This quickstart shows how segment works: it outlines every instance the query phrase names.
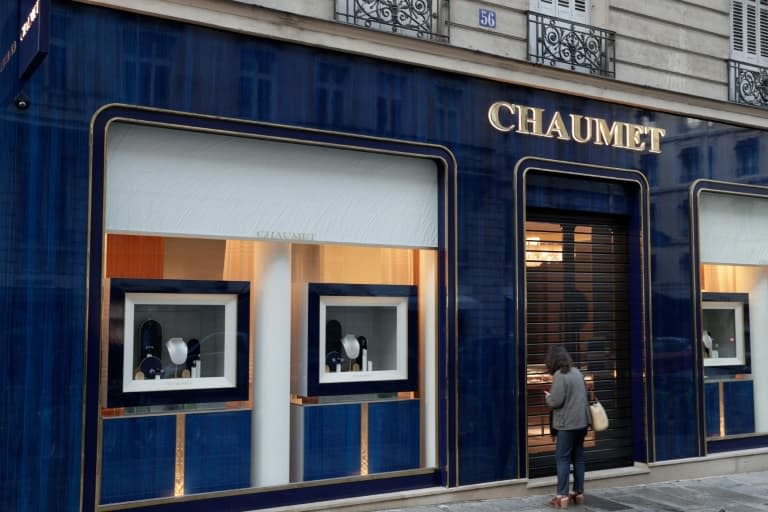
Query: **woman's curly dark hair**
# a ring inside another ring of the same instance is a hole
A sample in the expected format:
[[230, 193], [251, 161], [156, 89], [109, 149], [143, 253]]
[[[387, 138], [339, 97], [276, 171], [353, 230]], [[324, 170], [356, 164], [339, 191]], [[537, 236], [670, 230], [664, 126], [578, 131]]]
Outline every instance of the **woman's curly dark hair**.
[[560, 369], [563, 373], [568, 373], [573, 363], [572, 359], [566, 349], [561, 345], [554, 345], [550, 347], [546, 357], [546, 367], [548, 372], [553, 375]]

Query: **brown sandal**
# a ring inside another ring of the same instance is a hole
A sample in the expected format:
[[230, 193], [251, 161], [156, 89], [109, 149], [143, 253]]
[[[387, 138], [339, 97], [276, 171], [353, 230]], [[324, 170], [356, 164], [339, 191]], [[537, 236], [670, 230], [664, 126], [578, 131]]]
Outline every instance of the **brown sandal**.
[[569, 497], [570, 501], [578, 505], [580, 505], [584, 503], [584, 494], [582, 493], [570, 492]]
[[559, 496], [559, 495], [552, 498], [548, 503], [550, 507], [557, 508], [565, 509], [569, 507], [570, 500], [569, 496]]

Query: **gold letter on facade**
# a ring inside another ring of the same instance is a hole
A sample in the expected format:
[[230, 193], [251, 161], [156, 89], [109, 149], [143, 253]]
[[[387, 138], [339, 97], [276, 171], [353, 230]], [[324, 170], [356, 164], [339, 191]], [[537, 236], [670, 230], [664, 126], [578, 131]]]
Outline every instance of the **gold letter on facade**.
[[[519, 115], [517, 133], [526, 134], [531, 134], [539, 136], [544, 136], [542, 124], [543, 109], [518, 105], [517, 107]], [[531, 129], [529, 132], [529, 125]]]
[[[574, 114], [570, 114], [572, 135], [574, 140], [579, 143], [588, 143], [592, 138], [592, 118]], [[587, 132], [585, 136], [582, 136], [582, 119], [586, 119], [586, 124]]]
[[561, 140], [571, 140], [564, 122], [560, 113], [556, 111], [553, 116], [546, 133], [545, 136], [551, 138], [553, 137], [553, 132], [557, 132], [557, 138]]
[[608, 127], [608, 123], [603, 119], [595, 118], [596, 127], [595, 140], [595, 145], [601, 145], [603, 144], [615, 147], [623, 147], [622, 141], [623, 137], [623, 127], [622, 123], [612, 123], [610, 130]]
[[506, 132], [512, 131], [515, 127], [515, 124], [504, 125], [501, 120], [500, 113], [502, 109], [507, 111], [511, 116], [515, 116], [515, 105], [505, 102], [498, 101], [492, 104], [489, 109], [488, 116], [489, 121], [492, 126], [499, 131]]

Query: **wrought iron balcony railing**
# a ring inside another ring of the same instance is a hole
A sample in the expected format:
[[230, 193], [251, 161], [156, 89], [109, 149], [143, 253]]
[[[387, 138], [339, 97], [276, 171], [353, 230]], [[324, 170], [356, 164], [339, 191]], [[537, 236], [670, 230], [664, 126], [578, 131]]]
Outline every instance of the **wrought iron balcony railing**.
[[597, 75], [610, 78], [615, 78], [615, 32], [535, 12], [528, 12], [528, 59], [533, 62]]
[[443, 0], [336, 0], [336, 10], [335, 17], [338, 22], [363, 26], [371, 29], [391, 32], [408, 36], [432, 40], [447, 41], [448, 35], [440, 33], [440, 5]]
[[764, 108], [768, 108], [768, 68], [736, 61], [728, 61], [729, 71], [729, 100], [735, 103], [744, 104]]

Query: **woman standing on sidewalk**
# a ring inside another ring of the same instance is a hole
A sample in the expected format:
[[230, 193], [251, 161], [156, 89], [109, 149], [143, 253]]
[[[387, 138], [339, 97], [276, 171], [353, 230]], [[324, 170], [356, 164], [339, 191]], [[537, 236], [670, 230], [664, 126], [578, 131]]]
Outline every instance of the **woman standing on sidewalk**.
[[[578, 504], [583, 503], [585, 465], [584, 456], [584, 440], [588, 426], [587, 397], [586, 386], [582, 375], [578, 368], [574, 367], [570, 355], [562, 345], [553, 345], [549, 350], [546, 360], [547, 371], [553, 376], [551, 391], [545, 391], [546, 404], [553, 410], [552, 425], [556, 438], [557, 495], [549, 501], [550, 506], [557, 508], [567, 508], [571, 501]], [[569, 494], [568, 488], [570, 468], [573, 464], [573, 491]]]

